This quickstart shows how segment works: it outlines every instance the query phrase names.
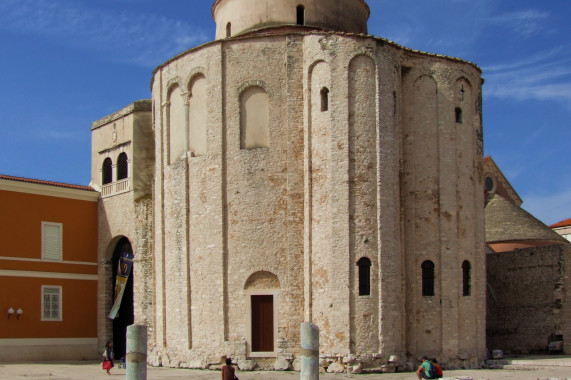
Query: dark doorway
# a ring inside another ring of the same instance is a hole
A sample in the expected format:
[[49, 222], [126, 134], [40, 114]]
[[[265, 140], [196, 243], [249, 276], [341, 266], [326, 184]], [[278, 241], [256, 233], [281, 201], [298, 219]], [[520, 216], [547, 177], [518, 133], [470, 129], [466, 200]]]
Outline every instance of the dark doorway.
[[274, 352], [274, 330], [273, 295], [260, 295], [258, 296], [252, 296], [251, 300], [252, 310], [252, 352]]
[[[127, 326], [134, 324], [133, 293], [133, 283], [134, 267], [128, 278], [119, 311], [116, 317], [113, 321], [113, 350], [115, 359], [119, 359], [125, 357], [126, 351], [126, 340]], [[117, 244], [114, 251], [112, 261], [112, 283], [113, 283], [111, 296], [114, 301], [116, 278], [120, 256], [124, 251], [133, 254], [131, 244], [127, 238], [122, 237]]]

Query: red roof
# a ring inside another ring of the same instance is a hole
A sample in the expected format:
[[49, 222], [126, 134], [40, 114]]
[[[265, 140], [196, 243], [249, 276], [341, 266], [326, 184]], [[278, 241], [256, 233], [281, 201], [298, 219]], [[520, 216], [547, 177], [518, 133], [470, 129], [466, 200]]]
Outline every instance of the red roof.
[[571, 224], [571, 218], [564, 220], [554, 224], [553, 224], [548, 227], [554, 228], [559, 227], [563, 227], [570, 226]]
[[0, 179], [22, 182], [29, 183], [58, 187], [72, 189], [80, 190], [91, 191], [95, 192], [96, 190], [91, 187], [57, 182], [34, 179], [4, 175], [0, 174]]

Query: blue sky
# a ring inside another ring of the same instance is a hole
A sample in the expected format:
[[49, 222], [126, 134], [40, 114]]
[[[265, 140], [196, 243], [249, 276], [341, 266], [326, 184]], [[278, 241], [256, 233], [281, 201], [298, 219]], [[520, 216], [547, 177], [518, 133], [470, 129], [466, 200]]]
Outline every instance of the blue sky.
[[[150, 98], [150, 80], [153, 69], [176, 54], [213, 39], [215, 28], [211, 15], [212, 0], [0, 0], [0, 115], [0, 173], [87, 185], [90, 179], [90, 127], [92, 122], [139, 99]], [[571, 159], [567, 159], [571, 137], [571, 25], [571, 0], [368, 0], [371, 11], [368, 33], [392, 40], [410, 48], [462, 58], [477, 64], [484, 70], [484, 143], [486, 155], [491, 155], [525, 202], [523, 207], [548, 224], [571, 217]]]

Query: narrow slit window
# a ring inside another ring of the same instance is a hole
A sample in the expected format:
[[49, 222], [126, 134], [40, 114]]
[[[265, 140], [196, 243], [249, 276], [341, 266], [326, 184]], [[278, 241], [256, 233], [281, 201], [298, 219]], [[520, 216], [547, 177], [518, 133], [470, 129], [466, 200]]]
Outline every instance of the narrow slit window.
[[328, 111], [329, 107], [329, 91], [325, 86], [321, 91], [321, 111], [324, 112]]
[[370, 271], [372, 264], [369, 258], [362, 257], [357, 263], [358, 268], [359, 286], [359, 296], [365, 296], [370, 295]]
[[297, 25], [305, 25], [305, 7], [302, 5], [298, 5], [297, 8]]
[[471, 294], [471, 265], [469, 261], [464, 261], [462, 265], [463, 279], [463, 296], [470, 296]]
[[463, 122], [462, 117], [462, 109], [460, 107], [456, 107], [458, 108], [455, 108], [455, 117], [456, 123], [462, 124], [461, 123]]
[[422, 296], [434, 296], [434, 293], [435, 269], [434, 263], [429, 260], [423, 262], [421, 266], [422, 270]]
[[231, 36], [231, 24], [229, 21], [226, 25], [226, 38], [230, 38]]

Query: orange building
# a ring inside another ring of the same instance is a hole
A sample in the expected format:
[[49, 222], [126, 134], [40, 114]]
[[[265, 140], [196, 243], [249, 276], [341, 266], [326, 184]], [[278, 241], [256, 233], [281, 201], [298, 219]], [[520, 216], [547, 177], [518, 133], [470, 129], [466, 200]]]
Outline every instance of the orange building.
[[0, 360], [7, 361], [93, 359], [97, 357], [98, 350], [97, 337], [97, 214], [99, 193], [88, 187], [0, 175], [0, 314], [0, 356]]

